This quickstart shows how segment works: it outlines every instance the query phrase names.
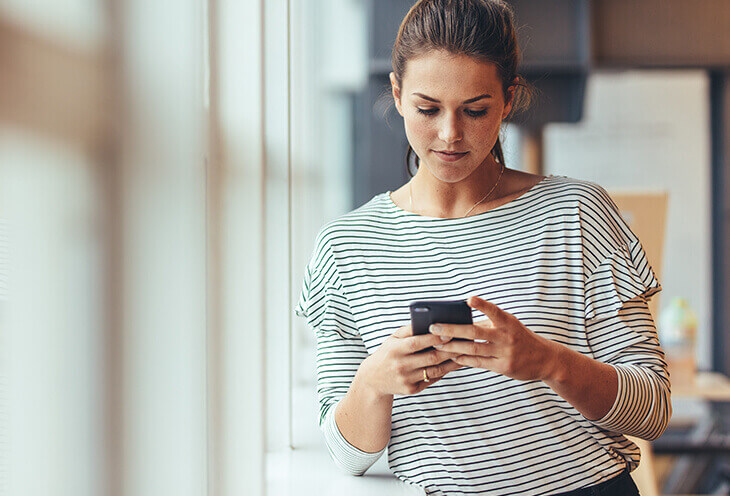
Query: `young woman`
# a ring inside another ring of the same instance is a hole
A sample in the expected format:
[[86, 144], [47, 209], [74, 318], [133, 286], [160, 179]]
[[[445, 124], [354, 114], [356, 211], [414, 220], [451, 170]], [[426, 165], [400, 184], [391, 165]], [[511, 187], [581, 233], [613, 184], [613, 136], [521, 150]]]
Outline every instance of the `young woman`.
[[[639, 450], [625, 435], [654, 440], [664, 431], [671, 413], [669, 377], [646, 300], [661, 289], [642, 247], [603, 188], [592, 183], [564, 177], [532, 175], [507, 168], [499, 141], [500, 124], [524, 101], [525, 82], [516, 72], [519, 55], [510, 7], [498, 0], [422, 0], [414, 5], [403, 20], [393, 50], [392, 94], [408, 138], [418, 168], [415, 176], [398, 190], [379, 194], [364, 205], [328, 223], [319, 231], [296, 310], [316, 333], [320, 424], [335, 462], [352, 474], [363, 474], [387, 448], [389, 466], [396, 476], [432, 495], [638, 495], [629, 474], [639, 463]], [[442, 325], [423, 336], [411, 335], [408, 303], [420, 300], [466, 300], [473, 309], [474, 325]]]

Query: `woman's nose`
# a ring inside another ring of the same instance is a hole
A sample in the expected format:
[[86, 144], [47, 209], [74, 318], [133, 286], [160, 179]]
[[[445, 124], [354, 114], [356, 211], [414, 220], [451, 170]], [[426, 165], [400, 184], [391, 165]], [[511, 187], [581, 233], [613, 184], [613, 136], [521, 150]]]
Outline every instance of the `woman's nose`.
[[448, 116], [443, 119], [441, 126], [439, 130], [439, 139], [447, 143], [451, 143], [460, 141], [462, 139], [461, 134], [461, 130], [456, 116]]

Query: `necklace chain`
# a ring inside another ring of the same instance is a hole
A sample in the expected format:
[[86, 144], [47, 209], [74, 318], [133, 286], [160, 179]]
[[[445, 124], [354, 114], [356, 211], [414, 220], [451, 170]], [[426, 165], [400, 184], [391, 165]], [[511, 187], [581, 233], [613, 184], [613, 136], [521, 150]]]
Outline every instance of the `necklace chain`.
[[[500, 173], [497, 180], [493, 186], [487, 194], [480, 200], [471, 207], [462, 217], [466, 217], [475, 207], [487, 199], [493, 192], [496, 188], [499, 183], [504, 172], [505, 168], [504, 164], [502, 162]], [[412, 179], [409, 183], [409, 192], [410, 210], [413, 211], [412, 192]]]

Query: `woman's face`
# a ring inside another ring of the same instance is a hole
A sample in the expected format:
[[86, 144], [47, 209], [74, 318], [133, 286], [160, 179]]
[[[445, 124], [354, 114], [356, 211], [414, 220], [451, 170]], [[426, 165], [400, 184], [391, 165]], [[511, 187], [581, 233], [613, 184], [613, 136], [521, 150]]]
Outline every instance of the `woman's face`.
[[[396, 106], [404, 121], [407, 138], [415, 152], [421, 160], [420, 165], [441, 181], [455, 183], [467, 178], [485, 162], [499, 135], [500, 125], [511, 109], [514, 87], [510, 87], [506, 103], [504, 97], [502, 84], [496, 65], [463, 55], [454, 55], [444, 51], [433, 51], [408, 61], [402, 85], [399, 89], [392, 71], [390, 75]], [[449, 157], [438, 153], [445, 151], [465, 153]]]

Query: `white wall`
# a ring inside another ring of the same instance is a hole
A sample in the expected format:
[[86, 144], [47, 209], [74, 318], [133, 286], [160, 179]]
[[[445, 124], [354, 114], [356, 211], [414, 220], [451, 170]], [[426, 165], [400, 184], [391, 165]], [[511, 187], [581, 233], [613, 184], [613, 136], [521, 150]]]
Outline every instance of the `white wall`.
[[607, 189], [665, 189], [670, 193], [663, 267], [660, 280], [663, 287], [660, 304], [662, 308], [674, 297], [686, 297], [699, 316], [697, 356], [699, 368], [710, 367], [711, 284], [710, 149], [708, 78], [703, 71], [654, 71], [597, 72], [588, 79], [584, 120], [578, 124], [551, 124], [545, 129], [545, 172], [594, 181]]

